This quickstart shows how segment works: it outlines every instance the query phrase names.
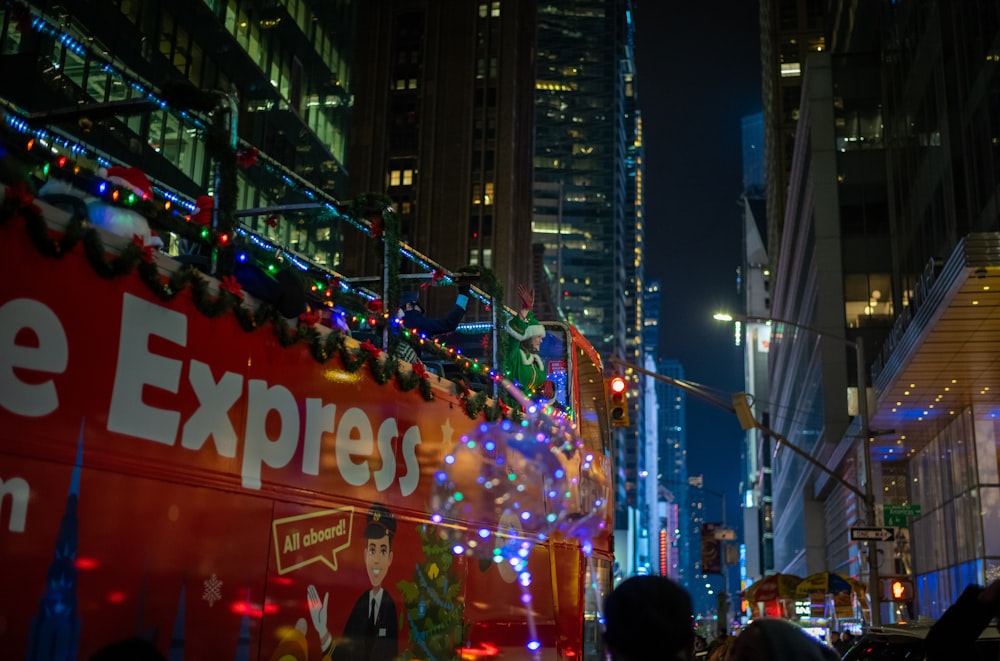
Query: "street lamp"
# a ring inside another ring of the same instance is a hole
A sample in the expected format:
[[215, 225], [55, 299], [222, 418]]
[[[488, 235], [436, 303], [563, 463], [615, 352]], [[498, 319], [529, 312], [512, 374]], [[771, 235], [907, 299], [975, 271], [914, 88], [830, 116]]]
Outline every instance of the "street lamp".
[[[872, 467], [869, 444], [871, 434], [867, 398], [867, 367], [863, 340], [860, 336], [853, 341], [811, 326], [776, 318], [753, 316], [736, 316], [725, 313], [716, 313], [713, 318], [722, 321], [781, 323], [791, 327], [813, 332], [818, 336], [836, 340], [853, 349], [855, 353], [858, 385], [858, 412], [861, 427], [862, 455], [865, 483], [863, 491], [840, 476], [791, 443], [787, 438], [775, 432], [757, 421], [750, 410], [745, 393], [739, 393], [733, 397], [734, 410], [744, 430], [756, 428], [774, 437], [781, 443], [859, 496], [864, 504], [866, 525], [875, 528], [875, 500], [872, 485]], [[869, 541], [869, 591], [871, 602], [871, 626], [881, 626], [881, 621], [877, 550], [876, 542]]]

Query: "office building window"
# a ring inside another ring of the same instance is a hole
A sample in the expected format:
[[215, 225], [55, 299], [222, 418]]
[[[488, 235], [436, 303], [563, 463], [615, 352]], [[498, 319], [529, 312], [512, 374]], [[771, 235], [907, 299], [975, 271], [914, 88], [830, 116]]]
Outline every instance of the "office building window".
[[501, 4], [500, 0], [493, 0], [490, 2], [480, 2], [478, 9], [480, 19], [481, 18], [498, 18], [500, 15], [500, 8]]
[[844, 275], [845, 319], [848, 327], [855, 328], [869, 325], [871, 318], [880, 318], [881, 323], [892, 318], [893, 310], [891, 291], [891, 279], [888, 273], [856, 273]]
[[389, 171], [389, 186], [393, 187], [398, 186], [409, 186], [413, 185], [414, 169], [394, 169]]

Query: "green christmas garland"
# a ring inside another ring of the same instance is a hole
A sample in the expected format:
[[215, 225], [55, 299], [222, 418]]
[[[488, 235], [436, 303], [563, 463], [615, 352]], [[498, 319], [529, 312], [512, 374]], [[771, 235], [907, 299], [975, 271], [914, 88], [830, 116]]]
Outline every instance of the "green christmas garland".
[[187, 266], [178, 269], [167, 281], [160, 277], [151, 249], [134, 242], [129, 244], [116, 256], [108, 257], [106, 249], [95, 228], [84, 227], [83, 218], [72, 216], [64, 233], [58, 239], [52, 236], [24, 181], [9, 188], [0, 206], [0, 225], [21, 217], [32, 243], [43, 255], [58, 259], [70, 253], [81, 240], [87, 260], [97, 275], [107, 279], [123, 277], [137, 270], [140, 278], [158, 299], [169, 303], [189, 286], [195, 306], [206, 317], [216, 317], [231, 311], [244, 331], [253, 332], [269, 321], [281, 347], [289, 347], [299, 342], [308, 342], [312, 357], [323, 364], [337, 353], [348, 371], [355, 372], [366, 363], [377, 383], [383, 385], [395, 377], [403, 390], [412, 390], [416, 384], [424, 401], [434, 400], [434, 394], [428, 378], [421, 378], [411, 370], [401, 371], [399, 360], [394, 360], [382, 352], [377, 353], [347, 346], [345, 335], [333, 329], [324, 337], [313, 327], [302, 320], [293, 331], [274, 306], [264, 303], [255, 311], [243, 304], [242, 294], [231, 276], [224, 277], [218, 295], [213, 296], [209, 290], [209, 280], [194, 268]]
[[[151, 249], [134, 242], [126, 245], [117, 256], [109, 258], [98, 233], [87, 225], [85, 218], [73, 214], [61, 237], [53, 238], [33, 201], [33, 192], [25, 180], [14, 185], [15, 195], [6, 195], [0, 207], [0, 224], [18, 215], [24, 217], [26, 231], [37, 250], [47, 257], [62, 257], [81, 241], [88, 261], [99, 276], [106, 279], [122, 277], [137, 269], [139, 277], [160, 301], [169, 302], [189, 286], [196, 307], [207, 317], [213, 318], [232, 311], [243, 331], [251, 332], [269, 321], [280, 345], [287, 348], [301, 341], [308, 342], [312, 357], [322, 364], [337, 352], [348, 371], [354, 372], [366, 363], [377, 384], [382, 385], [395, 378], [400, 389], [405, 392], [417, 387], [424, 400], [435, 398], [429, 378], [411, 370], [400, 370], [398, 361], [390, 359], [400, 338], [391, 333], [387, 356], [347, 347], [340, 331], [331, 331], [325, 340], [307, 324], [300, 323], [294, 331], [272, 305], [262, 302], [256, 311], [243, 305], [239, 287], [221, 287], [217, 295], [211, 295], [208, 280], [195, 268], [183, 265], [164, 281], [153, 259]], [[148, 218], [152, 227], [213, 246], [222, 235], [231, 235], [235, 225], [236, 176], [236, 152], [230, 147], [224, 113], [215, 113], [206, 137], [207, 150], [220, 166], [219, 224], [216, 232], [211, 232], [166, 211], [162, 205], [150, 200], [140, 200], [126, 204], [120, 200], [117, 206], [126, 206]], [[363, 194], [352, 201], [350, 212], [353, 218], [370, 222], [374, 233], [386, 242], [389, 274], [388, 299], [398, 305], [400, 260], [400, 219], [387, 195]], [[489, 422], [504, 417], [506, 407], [496, 402], [489, 406], [486, 393], [466, 396], [464, 384], [455, 384], [466, 414], [473, 419], [483, 414]], [[478, 286], [496, 303], [503, 301], [503, 287], [490, 269], [476, 267], [480, 274]], [[474, 361], [453, 358], [446, 348], [430, 343], [428, 347], [441, 358], [455, 361], [464, 373], [471, 374]], [[506, 333], [498, 333], [501, 355], [506, 339]], [[220, 266], [231, 263], [220, 252], [218, 262]], [[232, 278], [220, 267], [219, 277]], [[231, 252], [233, 244], [231, 240], [226, 247]]]

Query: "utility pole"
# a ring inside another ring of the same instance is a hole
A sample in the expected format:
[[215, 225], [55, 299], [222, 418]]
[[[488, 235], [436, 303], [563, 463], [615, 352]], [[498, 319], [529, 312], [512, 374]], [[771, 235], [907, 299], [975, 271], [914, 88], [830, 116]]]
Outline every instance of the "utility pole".
[[[734, 408], [741, 425], [745, 431], [756, 427], [772, 435], [787, 447], [806, 459], [812, 464], [859, 496], [864, 508], [865, 522], [868, 527], [877, 527], [875, 516], [875, 496], [872, 480], [872, 464], [870, 442], [872, 435], [867, 397], [867, 364], [863, 339], [860, 335], [853, 341], [835, 334], [807, 325], [782, 319], [766, 317], [735, 315], [721, 313], [713, 316], [722, 322], [735, 320], [782, 324], [814, 333], [819, 337], [838, 341], [854, 351], [856, 359], [859, 431], [862, 468], [864, 476], [864, 491], [848, 482], [828, 468], [797, 448], [784, 437], [774, 432], [754, 419], [744, 392], [733, 398]], [[871, 626], [881, 626], [881, 588], [879, 578], [877, 541], [868, 541], [868, 562], [869, 574], [868, 588], [871, 612]]]
[[[875, 526], [875, 501], [871, 476], [872, 472], [869, 441], [871, 433], [867, 403], [867, 393], [866, 364], [863, 343], [860, 338], [855, 342], [834, 336], [810, 327], [774, 319], [773, 321], [813, 331], [819, 335], [836, 339], [854, 349], [857, 354], [859, 407], [858, 412], [861, 425], [862, 457], [865, 479], [864, 490], [851, 483], [804, 451], [796, 446], [783, 435], [756, 420], [753, 415], [745, 392], [733, 394], [730, 404], [701, 389], [697, 385], [652, 372], [617, 358], [611, 358], [608, 363], [616, 363], [675, 386], [735, 415], [744, 431], [755, 428], [772, 437], [779, 443], [858, 496], [864, 506], [866, 525]], [[879, 591], [877, 544], [872, 540], [868, 548], [869, 580], [868, 587], [870, 602], [872, 626], [881, 626], [881, 595]], [[766, 321], [769, 319], [753, 317], [741, 317], [745, 321]]]
[[[720, 561], [722, 576], [723, 587], [717, 598], [718, 603], [717, 612], [717, 632], [719, 636], [723, 636], [728, 635], [728, 614], [729, 610], [728, 575], [728, 567], [727, 562], [728, 546], [724, 540], [720, 540]], [[726, 498], [724, 492], [720, 492], [719, 495], [721, 499], [722, 511], [721, 521], [723, 530], [727, 530], [726, 519]]]
[[[861, 427], [860, 431], [865, 480], [864, 498], [866, 521], [867, 526], [876, 528], [875, 511], [875, 500], [872, 479], [872, 467], [870, 443], [872, 433], [870, 428], [867, 398], [867, 367], [864, 349], [863, 338], [859, 336], [853, 344], [855, 350], [857, 363], [858, 399], [858, 411]], [[868, 541], [869, 584], [871, 619], [871, 626], [881, 626], [880, 584], [878, 570], [878, 553], [876, 541]]]

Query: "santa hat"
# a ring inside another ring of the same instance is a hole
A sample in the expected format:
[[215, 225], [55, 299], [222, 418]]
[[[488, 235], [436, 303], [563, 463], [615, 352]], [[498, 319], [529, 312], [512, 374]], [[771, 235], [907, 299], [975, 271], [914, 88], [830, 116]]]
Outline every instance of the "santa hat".
[[528, 311], [525, 320], [518, 315], [509, 320], [506, 328], [508, 333], [518, 341], [523, 341], [532, 337], [544, 337], [546, 333], [544, 326], [541, 325], [534, 316], [532, 311]]
[[98, 173], [111, 183], [129, 190], [144, 199], [150, 199], [153, 193], [152, 184], [143, 172], [137, 168], [131, 167], [113, 166], [105, 170], [103, 169]]
[[202, 195], [197, 198], [195, 203], [196, 207], [194, 211], [190, 216], [190, 220], [204, 227], [211, 225], [212, 215], [214, 207], [214, 197], [207, 195]]

